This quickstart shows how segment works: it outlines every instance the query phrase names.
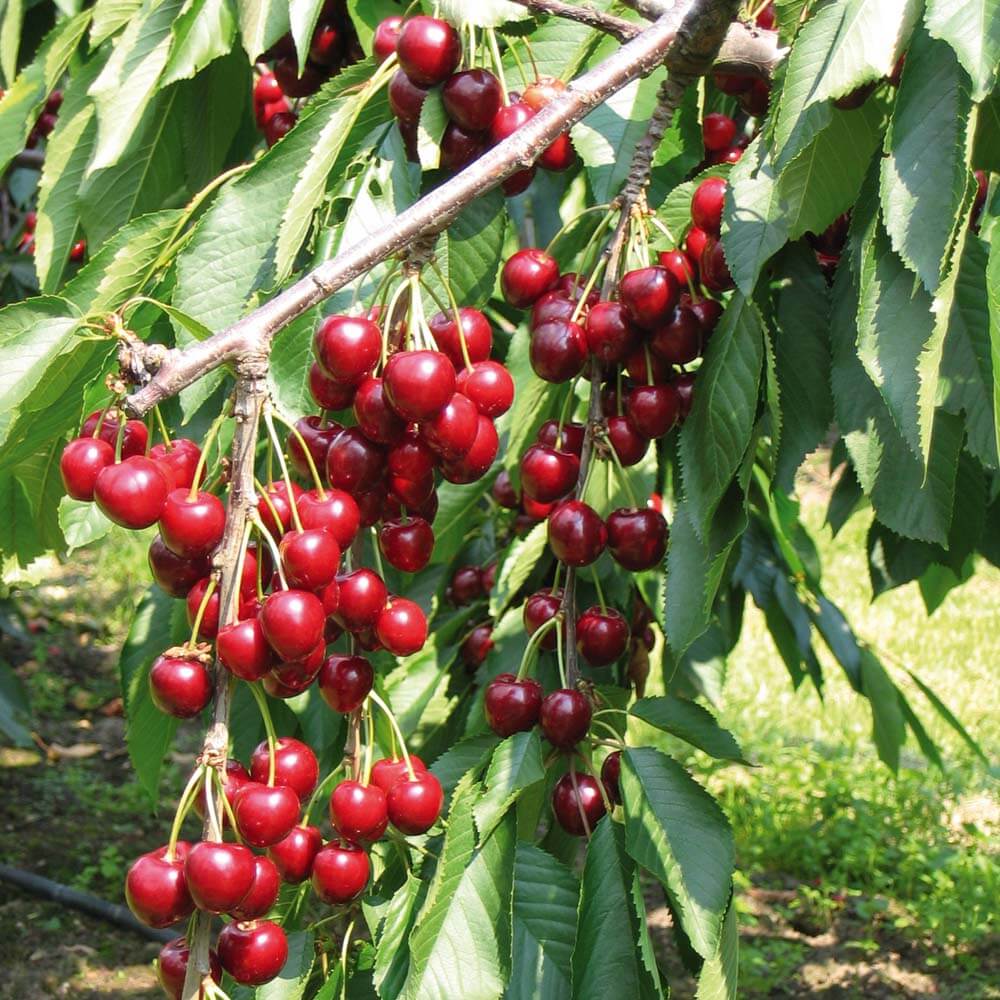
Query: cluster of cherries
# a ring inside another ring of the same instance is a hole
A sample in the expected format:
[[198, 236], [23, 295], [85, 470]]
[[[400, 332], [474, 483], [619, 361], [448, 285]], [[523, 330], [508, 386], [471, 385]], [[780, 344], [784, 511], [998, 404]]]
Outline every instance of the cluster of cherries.
[[[35, 231], [38, 217], [34, 211], [29, 211], [24, 215], [23, 230], [17, 244], [17, 252], [33, 255], [35, 251]], [[86, 254], [86, 240], [80, 240], [73, 244], [70, 250], [69, 259], [75, 263], [81, 262]]]
[[744, 135], [739, 135], [736, 121], [729, 116], [718, 112], [705, 114], [702, 124], [703, 141], [706, 157], [703, 166], [709, 166], [724, 163], [737, 163], [749, 142]]
[[[714, 80], [716, 87], [724, 93], [735, 98], [747, 115], [760, 118], [767, 113], [771, 89], [769, 81], [745, 75], [715, 73]], [[756, 15], [754, 19], [756, 26], [764, 30], [775, 30], [777, 23], [777, 16], [774, 3], [769, 1]]]
[[[457, 172], [483, 154], [488, 148], [510, 137], [566, 86], [560, 81], [545, 77], [528, 86], [522, 95], [508, 94], [495, 74], [480, 66], [458, 71], [463, 56], [460, 35], [447, 21], [421, 14], [405, 20], [399, 16], [387, 18], [377, 28], [374, 44], [376, 58], [383, 61], [395, 53], [400, 67], [389, 83], [389, 100], [411, 159], [417, 161], [417, 129], [423, 105], [432, 87], [441, 86], [441, 99], [449, 120], [440, 143], [440, 167]], [[568, 169], [576, 161], [575, 151], [567, 131], [539, 155], [536, 165], [553, 172]], [[509, 195], [519, 194], [529, 186], [535, 174], [535, 165], [521, 170], [504, 182], [503, 189]]]
[[[25, 143], [26, 148], [31, 149], [36, 148], [40, 141], [50, 135], [56, 126], [58, 114], [63, 101], [63, 95], [61, 90], [53, 90], [47, 99], [43, 109], [32, 128]], [[0, 89], [0, 99], [4, 92]]]

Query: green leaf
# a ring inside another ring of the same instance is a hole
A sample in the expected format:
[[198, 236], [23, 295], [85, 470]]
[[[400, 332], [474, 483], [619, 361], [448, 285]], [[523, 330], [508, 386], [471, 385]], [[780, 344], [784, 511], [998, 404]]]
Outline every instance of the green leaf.
[[299, 68], [305, 67], [311, 45], [313, 35], [320, 13], [324, 6], [323, 0], [289, 0], [289, 14], [290, 28], [295, 45]]
[[691, 413], [680, 433], [680, 457], [685, 496], [694, 528], [700, 537], [706, 536], [713, 514], [742, 462], [751, 438], [758, 400], [763, 360], [763, 321], [755, 305], [735, 292], [710, 342], [704, 363], [700, 371]]
[[398, 889], [389, 902], [376, 938], [377, 948], [373, 978], [380, 997], [397, 997], [405, 982], [409, 965], [409, 951], [407, 947], [400, 947], [399, 943], [407, 940], [412, 931], [413, 923], [419, 910], [423, 904], [429, 887], [427, 881], [409, 872], [403, 885]]
[[0, 71], [4, 88], [9, 88], [16, 77], [19, 51], [25, 13], [23, 0], [7, 0], [3, 7], [0, 17]]
[[937, 746], [927, 732], [922, 722], [913, 710], [902, 691], [897, 690], [900, 707], [905, 723], [913, 733], [924, 756], [944, 773], [944, 763]]
[[547, 549], [547, 533], [545, 523], [539, 523], [525, 536], [514, 540], [504, 555], [499, 567], [496, 584], [490, 595], [490, 617], [498, 620], [524, 584]]
[[29, 134], [48, 96], [62, 77], [90, 21], [90, 11], [86, 11], [61, 21], [47, 34], [33, 61], [21, 71], [0, 102], [0, 174], [4, 173], [15, 155], [23, 150]]
[[681, 244], [684, 235], [691, 226], [691, 201], [696, 189], [705, 180], [712, 177], [731, 178], [733, 165], [729, 164], [719, 164], [698, 173], [692, 180], [676, 186], [667, 196], [656, 212], [657, 217], [671, 235], [666, 245], [671, 248]]
[[[366, 55], [372, 55], [372, 43], [375, 30], [380, 22], [389, 16], [400, 13], [396, 0], [347, 0], [347, 11], [356, 29], [362, 46]], [[292, 15], [294, 24], [296, 2], [309, 4], [310, 0], [292, 0]]]
[[652, 726], [679, 738], [715, 758], [748, 764], [739, 745], [730, 731], [721, 727], [710, 712], [695, 702], [673, 697], [657, 697], [640, 699], [631, 708], [631, 714]]
[[434, 522], [435, 544], [431, 559], [432, 564], [448, 563], [459, 551], [468, 533], [475, 528], [483, 512], [475, 510], [491, 485], [498, 469], [494, 467], [475, 483], [468, 485], [461, 485], [444, 482], [438, 488], [439, 507]]
[[95, 49], [106, 39], [115, 33], [137, 14], [142, 4], [142, 0], [96, 0], [93, 10], [93, 17], [89, 38], [91, 49]]
[[731, 901], [727, 909], [722, 928], [722, 938], [718, 952], [706, 960], [698, 977], [696, 1000], [736, 1000], [738, 983], [739, 936], [738, 921], [735, 904]]
[[485, 840], [492, 832], [522, 791], [545, 778], [545, 769], [543, 764], [541, 742], [536, 732], [532, 731], [517, 733], [501, 742], [495, 751], [485, 778], [485, 792], [476, 804], [473, 810], [481, 842]]
[[157, 587], [151, 586], [146, 591], [139, 603], [119, 659], [119, 670], [126, 717], [126, 741], [137, 779], [149, 796], [152, 803], [156, 802], [162, 764], [172, 742], [178, 720], [159, 711], [153, 703], [149, 693], [148, 674], [153, 661], [168, 648], [185, 640], [188, 629], [184, 603], [173, 600]]
[[254, 995], [255, 1000], [300, 1000], [305, 994], [306, 988], [315, 959], [314, 936], [312, 931], [307, 930], [288, 933], [288, 958], [277, 976], [257, 989]]
[[896, 773], [899, 765], [899, 751], [905, 740], [906, 729], [897, 689], [876, 657], [868, 649], [861, 649], [861, 664], [862, 691], [870, 702], [873, 719], [873, 737], [880, 759]]
[[8, 664], [0, 661], [0, 730], [10, 742], [17, 746], [26, 747], [34, 745], [28, 727], [30, 723], [30, 710], [26, 694], [20, 680]]
[[458, 303], [475, 308], [483, 308], [492, 295], [504, 258], [503, 251], [508, 219], [506, 208], [506, 200], [498, 188], [479, 196], [463, 209], [441, 237], [437, 249], [438, 262], [449, 282]]
[[495, 734], [489, 733], [461, 740], [453, 745], [431, 765], [430, 770], [438, 779], [447, 794], [453, 791], [462, 777], [472, 770], [478, 770], [485, 765], [499, 741]]
[[290, 6], [288, 0], [237, 0], [238, 19], [241, 37], [244, 49], [251, 62], [256, 61], [259, 56], [278, 41], [290, 28]]
[[1000, 371], [1000, 239], [991, 244], [987, 269], [987, 288], [989, 308], [989, 330], [990, 356], [992, 371], [992, 403], [995, 439], [1000, 447]]
[[419, 164], [423, 170], [434, 170], [440, 166], [440, 144], [449, 121], [443, 102], [440, 89], [435, 87], [428, 92], [421, 109], [417, 129], [417, 152]]
[[192, 78], [214, 60], [226, 55], [230, 50], [235, 36], [236, 20], [231, 0], [186, 0], [185, 8], [172, 27], [173, 39], [168, 60], [159, 83], [161, 89], [179, 80]]
[[674, 760], [653, 748], [628, 748], [623, 752], [622, 793], [625, 812], [627, 852], [663, 883], [682, 927], [696, 952], [706, 959], [719, 952], [722, 936], [722, 923], [730, 898], [735, 851], [730, 826], [715, 800]]
[[959, 210], [964, 199], [968, 178], [967, 151], [971, 104], [967, 80], [949, 47], [918, 32], [908, 54], [886, 142], [887, 154], [882, 160], [881, 202], [884, 219], [893, 247], [910, 269], [916, 272], [929, 292], [935, 292], [945, 272]]
[[513, 954], [516, 958], [504, 1000], [572, 1000], [571, 980], [579, 891], [578, 881], [568, 869], [546, 852], [530, 844], [519, 842], [516, 848], [513, 901]]
[[471, 25], [484, 28], [497, 28], [508, 22], [523, 20], [532, 15], [524, 7], [506, 0], [479, 0], [473, 5], [468, 4], [466, 0], [440, 0], [441, 15], [456, 25]]
[[972, 99], [981, 102], [994, 87], [1000, 55], [1000, 4], [995, 0], [927, 0], [924, 21], [931, 36], [948, 42], [971, 79], [973, 84]]
[[75, 549], [82, 548], [107, 535], [112, 530], [112, 523], [93, 502], [78, 501], [64, 495], [59, 502], [58, 516], [61, 529], [65, 538], [68, 554], [72, 554]]
[[19, 566], [24, 567], [44, 551], [37, 524], [22, 482], [12, 474], [0, 475], [0, 556], [14, 558]]
[[874, 597], [889, 590], [906, 584], [920, 577], [935, 559], [932, 547], [922, 542], [901, 538], [876, 520], [870, 526], [867, 539], [869, 574]]
[[932, 689], [927, 686], [918, 676], [908, 669], [908, 674], [943, 720], [957, 733], [975, 755], [985, 764], [989, 765], [989, 761], [979, 744], [972, 737], [958, 719]]
[[13, 468], [13, 474], [21, 484], [34, 517], [41, 550], [39, 554], [49, 551], [60, 551], [64, 546], [64, 539], [58, 515], [58, 506], [65, 493], [60, 470], [60, 460], [65, 442], [61, 438], [47, 442], [30, 457]]

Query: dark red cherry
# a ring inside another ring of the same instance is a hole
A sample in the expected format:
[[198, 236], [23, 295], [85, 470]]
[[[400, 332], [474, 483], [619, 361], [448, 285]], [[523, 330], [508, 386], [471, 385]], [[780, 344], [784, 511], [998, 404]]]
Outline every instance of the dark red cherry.
[[308, 688], [317, 677], [322, 665], [325, 652], [325, 646], [322, 640], [309, 654], [296, 660], [287, 660], [276, 665], [268, 676], [277, 680], [282, 686], [294, 689], [300, 693]]
[[385, 606], [388, 594], [385, 584], [375, 572], [366, 568], [362, 568], [337, 577], [339, 589], [340, 604], [336, 617], [339, 623], [349, 631], [355, 632], [374, 625], [379, 615]]
[[736, 122], [728, 116], [720, 113], [711, 113], [704, 116], [702, 124], [702, 132], [705, 149], [710, 152], [720, 151], [732, 145], [736, 135]]
[[253, 921], [234, 921], [225, 925], [219, 933], [218, 942], [219, 960], [224, 970], [240, 985], [261, 985], [275, 978], [284, 966], [288, 956], [287, 938], [281, 927], [271, 921], [257, 920]]
[[714, 177], [703, 180], [696, 189], [691, 202], [691, 215], [694, 226], [711, 236], [719, 236], [727, 183], [725, 179], [720, 177]]
[[383, 646], [391, 653], [400, 657], [408, 656], [420, 650], [426, 641], [428, 628], [426, 617], [420, 607], [413, 601], [400, 597], [390, 597], [386, 606], [379, 614], [374, 626], [376, 635]]
[[480, 414], [492, 420], [497, 418], [509, 410], [513, 403], [515, 391], [514, 382], [509, 372], [500, 362], [488, 360], [475, 363], [471, 369], [466, 368], [459, 371], [456, 381], [456, 390], [471, 400]]
[[436, 464], [434, 452], [418, 435], [409, 432], [390, 448], [387, 458], [388, 471], [392, 475], [412, 481], [419, 481], [432, 474]]
[[581, 372], [588, 356], [588, 343], [586, 333], [578, 323], [567, 321], [550, 321], [532, 330], [529, 349], [530, 362], [535, 373], [547, 382], [560, 383], [568, 381]]
[[322, 498], [314, 491], [304, 493], [297, 499], [297, 506], [303, 528], [308, 530], [315, 529], [324, 529], [332, 535], [342, 551], [346, 550], [352, 543], [360, 526], [360, 513], [357, 503], [349, 493], [335, 488], [326, 491]]
[[504, 673], [493, 679], [487, 687], [484, 696], [484, 711], [488, 725], [498, 736], [507, 737], [514, 733], [529, 730], [538, 722], [542, 701], [542, 686], [532, 678], [517, 679], [513, 674]]
[[728, 267], [721, 241], [713, 239], [709, 239], [705, 246], [700, 262], [701, 279], [706, 288], [715, 293], [720, 293], [731, 289], [735, 286]]
[[[460, 308], [459, 313], [462, 331], [469, 359], [472, 364], [489, 359], [492, 348], [492, 329], [485, 315], [478, 310], [470, 308]], [[450, 359], [456, 370], [465, 368], [465, 363], [458, 326], [452, 312], [439, 312], [430, 321], [429, 325], [439, 350]]]
[[693, 398], [695, 382], [695, 373], [684, 373], [676, 378], [673, 384], [678, 393], [680, 404], [681, 421], [683, 421], [690, 413], [693, 402]]
[[558, 172], [568, 170], [576, 161], [576, 152], [569, 132], [564, 132], [544, 150], [536, 164], [546, 170]]
[[359, 427], [349, 427], [339, 433], [331, 443], [327, 454], [326, 463], [328, 480], [333, 487], [344, 490], [356, 498], [361, 494], [369, 492], [380, 482], [385, 470], [385, 452], [380, 446], [367, 437]]
[[210, 581], [207, 577], [194, 584], [186, 597], [186, 609], [188, 622], [192, 627], [204, 602], [206, 606], [201, 614], [201, 621], [198, 634], [199, 638], [205, 640], [213, 640], [216, 636], [219, 624], [220, 608], [220, 595], [217, 587], [205, 600]]
[[668, 251], [661, 251], [658, 255], [659, 264], [669, 271], [682, 289], [687, 287], [690, 282], [696, 282], [698, 277], [696, 263], [684, 250], [677, 249]]
[[[231, 808], [236, 792], [250, 780], [249, 774], [239, 761], [230, 758], [225, 761], [223, 772], [223, 793]], [[194, 802], [194, 809], [198, 816], [204, 819], [206, 812], [206, 789], [204, 786]], [[224, 829], [230, 826], [228, 818], [224, 813], [221, 817]]]
[[623, 466], [628, 467], [635, 465], [642, 460], [646, 453], [649, 442], [627, 418], [622, 416], [613, 416], [608, 418], [607, 423], [608, 440], [619, 460]]
[[120, 411], [111, 409], [103, 412], [99, 410], [89, 414], [81, 427], [80, 437], [92, 437], [100, 422], [100, 431], [96, 436], [115, 447], [121, 421], [125, 419], [125, 427], [122, 442], [121, 457], [125, 459], [146, 454], [148, 439], [148, 431], [146, 426], [141, 420], [126, 420]]
[[557, 262], [543, 250], [535, 248], [527, 248], [517, 252], [506, 261], [501, 274], [501, 284], [504, 296], [509, 303], [518, 308], [526, 308], [533, 305], [543, 294], [554, 287], [559, 277], [559, 268]]
[[551, 321], [568, 321], [572, 319], [576, 310], [576, 303], [560, 289], [554, 289], [544, 293], [532, 306], [531, 330]]
[[196, 583], [211, 572], [211, 561], [207, 556], [192, 560], [183, 559], [168, 549], [158, 534], [150, 544], [148, 559], [150, 570], [154, 580], [170, 597], [185, 598]]
[[285, 838], [267, 849], [267, 855], [275, 865], [283, 881], [293, 884], [298, 884], [307, 880], [311, 875], [315, 856], [322, 846], [322, 836], [318, 827], [297, 825]]
[[298, 119], [297, 113], [290, 111], [281, 110], [276, 112], [265, 122], [265, 139], [269, 148], [273, 146], [293, 129]]
[[543, 734], [552, 745], [560, 749], [569, 750], [587, 735], [592, 717], [592, 711], [590, 703], [583, 693], [575, 689], [560, 689], [550, 693], [542, 700], [539, 719]]
[[289, 460], [295, 472], [304, 479], [312, 482], [313, 477], [306, 452], [321, 476], [330, 442], [342, 427], [334, 422], [324, 422], [320, 416], [312, 415], [300, 419], [294, 425], [299, 434], [290, 433], [287, 440]]
[[342, 634], [342, 630], [329, 620], [339, 609], [339, 586], [335, 578], [325, 586], [320, 594], [327, 620], [325, 627], [325, 638], [328, 643], [335, 640], [330, 635], [331, 625], [338, 630], [335, 638]]
[[628, 625], [621, 613], [612, 608], [602, 609], [599, 605], [588, 609], [581, 614], [576, 625], [577, 647], [585, 662], [595, 667], [607, 666], [622, 656], [627, 647], [630, 634]]
[[680, 402], [676, 389], [671, 382], [660, 385], [638, 385], [631, 388], [626, 398], [625, 407], [628, 421], [640, 435], [650, 439], [662, 437], [678, 422], [680, 411]]
[[440, 143], [440, 169], [452, 172], [458, 172], [482, 155], [486, 150], [486, 142], [481, 134], [467, 131], [451, 121], [446, 127]]
[[478, 431], [479, 414], [474, 403], [461, 393], [454, 393], [446, 406], [437, 413], [432, 419], [421, 424], [420, 433], [424, 441], [436, 453], [446, 459], [459, 459], [469, 452], [475, 442]]
[[423, 105], [428, 94], [429, 88], [421, 85], [412, 80], [403, 70], [398, 70], [393, 76], [389, 83], [388, 92], [390, 107], [395, 117], [401, 124], [414, 125], [418, 123]]
[[598, 302], [588, 312], [586, 323], [586, 331], [588, 348], [603, 364], [619, 363], [633, 347], [638, 339], [638, 334], [622, 304], [618, 302]]
[[535, 115], [535, 110], [519, 100], [513, 103], [502, 107], [498, 110], [490, 124], [490, 138], [493, 144], [497, 144], [505, 140], [514, 134]]
[[342, 905], [359, 897], [364, 891], [370, 877], [370, 861], [364, 849], [352, 843], [332, 841], [320, 849], [314, 859], [311, 879], [313, 888], [319, 898], [329, 905]]
[[234, 796], [233, 810], [238, 830], [245, 841], [255, 847], [269, 847], [284, 839], [299, 820], [300, 804], [298, 797], [292, 788], [284, 785], [269, 786], [255, 781], [250, 781], [243, 785]]
[[686, 251], [689, 257], [696, 265], [700, 262], [702, 253], [709, 238], [708, 234], [702, 230], [696, 227], [692, 227], [689, 231], [686, 237], [685, 242]]
[[430, 525], [421, 517], [410, 517], [404, 520], [392, 520], [384, 522], [379, 533], [379, 545], [383, 555], [392, 566], [404, 572], [414, 573], [424, 568], [429, 561], [434, 545], [434, 535]]
[[[574, 304], [580, 301], [587, 283], [585, 276], [571, 272], [561, 274], [554, 290], [562, 293]], [[585, 304], [585, 312], [600, 301], [600, 292], [595, 288], [591, 288], [588, 293]]]
[[456, 73], [447, 80], [442, 91], [442, 100], [446, 111], [451, 119], [463, 128], [472, 132], [481, 132], [489, 129], [502, 104], [502, 91], [498, 79], [487, 70], [477, 68]]
[[437, 778], [429, 772], [419, 772], [411, 779], [407, 773], [391, 786], [387, 794], [387, 808], [389, 819], [395, 828], [405, 835], [419, 835], [427, 832], [437, 821], [440, 816], [444, 800], [443, 791]]
[[486, 416], [478, 415], [475, 438], [471, 447], [461, 458], [444, 462], [441, 470], [445, 479], [452, 483], [466, 484], [478, 481], [490, 470], [499, 450], [499, 438], [493, 422]]
[[335, 315], [325, 318], [315, 332], [313, 345], [317, 360], [326, 374], [342, 382], [358, 383], [371, 371], [381, 354], [381, 334], [377, 325], [366, 318]]
[[438, 351], [419, 350], [398, 352], [390, 358], [384, 369], [384, 388], [386, 396], [395, 411], [408, 422], [419, 422], [433, 419], [450, 401], [455, 391], [455, 369], [447, 355]]
[[342, 31], [335, 25], [320, 23], [314, 28], [309, 51], [309, 60], [316, 65], [330, 67], [335, 66], [340, 59], [344, 49], [344, 39]]
[[272, 593], [265, 602], [259, 617], [265, 635], [270, 645], [283, 660], [295, 660], [306, 656], [313, 651], [322, 638], [325, 615], [321, 601], [313, 594], [305, 591], [292, 589]]
[[272, 103], [280, 100], [285, 96], [273, 73], [268, 72], [262, 74], [256, 81], [253, 92], [254, 102], [261, 105]]
[[[405, 507], [409, 510], [416, 510], [426, 503], [434, 492], [435, 484], [433, 474], [429, 474], [419, 480], [410, 480], [395, 476], [390, 476], [388, 483], [390, 498], [399, 504], [401, 509]], [[387, 516], [383, 511], [383, 520], [399, 520], [391, 515]]]
[[464, 664], [471, 669], [475, 669], [485, 661], [495, 644], [492, 638], [492, 627], [488, 624], [482, 624], [473, 629], [460, 645], [459, 654]]
[[412, 80], [426, 86], [431, 86], [443, 82], [453, 74], [461, 59], [461, 44], [458, 34], [450, 24], [440, 19], [423, 15], [418, 15], [404, 21], [396, 46], [396, 53], [401, 67]]
[[308, 376], [310, 392], [317, 405], [326, 410], [343, 410], [352, 404], [356, 384], [352, 382], [341, 382], [331, 378], [321, 369], [318, 363], [314, 362], [310, 367]]
[[664, 322], [658, 325], [652, 333], [649, 342], [650, 348], [666, 362], [678, 366], [687, 364], [695, 360], [701, 354], [701, 323], [693, 310], [683, 305], [679, 305], [673, 309]]
[[281, 885], [281, 876], [277, 867], [270, 858], [263, 856], [254, 856], [254, 876], [249, 890], [236, 907], [230, 909], [230, 913], [236, 920], [251, 920], [263, 917], [272, 909], [277, 900]]
[[629, 376], [636, 382], [644, 384], [659, 384], [670, 380], [674, 373], [673, 368], [658, 355], [648, 351], [643, 344], [636, 348], [626, 357], [624, 365]]
[[604, 760], [601, 770], [601, 778], [610, 801], [614, 804], [621, 804], [620, 778], [621, 764], [621, 751], [613, 751]]
[[579, 458], [570, 452], [563, 451], [544, 445], [535, 444], [530, 447], [522, 457], [520, 465], [522, 488], [532, 498], [543, 503], [550, 503], [565, 496], [576, 486], [580, 467]]
[[635, 324], [645, 329], [653, 329], [666, 318], [669, 312], [677, 303], [680, 290], [676, 279], [665, 267], [654, 265], [629, 272], [622, 277], [619, 286], [619, 296], [627, 314]]
[[198, 659], [165, 655], [157, 658], [151, 666], [148, 677], [151, 697], [158, 710], [181, 719], [192, 718], [200, 713], [209, 702], [212, 692], [211, 682], [205, 667]]
[[183, 438], [174, 438], [169, 446], [161, 442], [150, 449], [149, 457], [158, 463], [167, 473], [175, 488], [190, 489], [193, 483], [201, 453], [200, 448], [193, 441]]
[[141, 455], [126, 458], [122, 463], [108, 465], [101, 469], [95, 478], [94, 496], [98, 506], [109, 519], [122, 526], [133, 529], [145, 528], [155, 523], [162, 513], [170, 485], [165, 474], [157, 463]]
[[519, 505], [519, 499], [516, 491], [506, 470], [502, 470], [495, 479], [491, 492], [494, 500], [502, 507], [512, 510], [517, 509]]
[[186, 842], [178, 842], [173, 859], [167, 858], [167, 848], [163, 847], [143, 855], [130, 866], [125, 881], [125, 893], [128, 906], [137, 919], [148, 926], [159, 928], [167, 927], [189, 916], [194, 911], [195, 906], [188, 889], [184, 871], [184, 862], [189, 846]]
[[502, 182], [501, 187], [504, 193], [508, 197], [513, 197], [525, 191], [531, 184], [534, 178], [536, 170], [534, 166], [520, 170], [508, 177]]
[[[166, 996], [171, 1000], [182, 1000], [183, 985], [190, 956], [190, 949], [185, 937], [178, 937], [166, 943], [160, 951], [155, 964], [159, 982]], [[209, 960], [212, 979], [216, 983], [220, 983], [222, 976], [222, 970], [217, 953], [210, 949]]]
[[333, 580], [336, 574], [341, 554], [340, 549], [332, 534], [322, 528], [286, 532], [279, 544], [279, 552], [286, 579], [290, 587], [305, 590], [316, 591], [324, 587]]
[[448, 590], [448, 595], [453, 604], [460, 607], [473, 603], [485, 595], [481, 568], [477, 566], [464, 566], [458, 568], [453, 575]]
[[374, 674], [370, 663], [363, 657], [355, 655], [334, 654], [325, 661], [319, 675], [319, 687], [321, 695], [332, 710], [342, 713], [350, 713], [361, 705], [373, 687]]
[[549, 420], [542, 424], [536, 436], [538, 443], [574, 454], [577, 458], [581, 457], [585, 434], [585, 425], [573, 422], [567, 422], [562, 424], [557, 420]]
[[94, 500], [94, 488], [96, 479], [100, 471], [114, 462], [114, 447], [100, 438], [82, 437], [69, 442], [64, 449], [60, 458], [60, 470], [64, 487], [69, 496], [76, 500], [89, 501]]
[[307, 63], [300, 73], [297, 57], [289, 56], [277, 60], [274, 64], [274, 73], [284, 93], [289, 97], [296, 98], [307, 97], [317, 92], [324, 82], [325, 76], [319, 67], [315, 67]]
[[402, 27], [403, 19], [401, 15], [392, 15], [381, 21], [376, 28], [373, 40], [373, 52], [377, 62], [383, 62], [395, 53]]
[[[526, 632], [530, 636], [559, 613], [561, 609], [563, 598], [563, 592], [561, 588], [554, 591], [547, 590], [539, 591], [528, 597], [524, 605], [522, 617]], [[555, 628], [551, 628], [540, 641], [540, 648], [546, 650], [556, 649], [558, 641]]]
[[764, 30], [775, 30], [777, 23], [777, 16], [774, 2], [768, 2], [756, 15], [755, 22], [758, 27]]
[[358, 781], [346, 780], [338, 783], [331, 796], [329, 806], [331, 823], [340, 836], [351, 842], [373, 842], [379, 840], [385, 832], [388, 822], [386, 795], [377, 785], [365, 785]]
[[699, 320], [703, 341], [707, 341], [717, 325], [723, 311], [721, 304], [715, 299], [706, 298], [689, 304], [689, 308]]
[[167, 495], [160, 517], [160, 534], [168, 548], [183, 558], [192, 559], [207, 555], [215, 549], [221, 540], [225, 525], [226, 512], [222, 501], [213, 494], [201, 491], [191, 498], [188, 489], [175, 489]]
[[560, 778], [553, 790], [552, 799], [553, 812], [560, 826], [568, 833], [575, 836], [583, 836], [592, 831], [597, 823], [607, 813], [597, 780], [589, 774], [567, 773]]
[[196, 844], [190, 849], [185, 862], [185, 874], [191, 896], [198, 908], [209, 912], [220, 913], [226, 912], [236, 907], [251, 888], [255, 874], [254, 855], [248, 848], [242, 845], [203, 841]]
[[558, 560], [566, 565], [580, 567], [593, 563], [603, 551], [607, 540], [607, 532], [603, 521], [593, 508], [580, 500], [569, 500], [558, 504], [548, 516], [548, 538], [550, 547]]
[[[317, 759], [310, 747], [301, 741], [290, 737], [279, 737], [276, 743], [275, 756], [274, 785], [288, 786], [294, 791], [300, 800], [306, 800], [315, 789], [319, 776], [319, 767]], [[250, 775], [253, 781], [267, 785], [270, 772], [270, 755], [267, 740], [259, 744], [252, 754], [250, 765]]]
[[650, 508], [624, 508], [612, 512], [607, 518], [608, 547], [614, 559], [626, 569], [635, 572], [651, 569], [660, 565], [666, 553], [668, 529], [662, 514]]
[[291, 499], [297, 501], [303, 491], [297, 484], [293, 483], [290, 495], [286, 485], [282, 480], [271, 484], [266, 488], [265, 493], [258, 501], [257, 510], [267, 529], [276, 537], [282, 535], [292, 523], [292, 512]]

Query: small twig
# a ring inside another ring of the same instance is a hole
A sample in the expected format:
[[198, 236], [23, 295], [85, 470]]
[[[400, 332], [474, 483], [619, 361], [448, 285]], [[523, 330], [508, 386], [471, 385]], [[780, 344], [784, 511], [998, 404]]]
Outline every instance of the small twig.
[[642, 28], [631, 22], [596, 10], [586, 5], [578, 6], [557, 0], [511, 0], [514, 2], [536, 13], [549, 15], [571, 20], [593, 27], [623, 41], [628, 41], [640, 33]]

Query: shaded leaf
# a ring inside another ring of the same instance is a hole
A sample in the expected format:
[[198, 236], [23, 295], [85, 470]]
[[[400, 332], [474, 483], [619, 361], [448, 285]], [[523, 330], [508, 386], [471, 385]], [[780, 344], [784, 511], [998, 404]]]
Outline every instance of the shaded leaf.
[[640, 698], [631, 708], [631, 714], [652, 726], [679, 738], [717, 759], [729, 760], [748, 764], [733, 734], [721, 727], [710, 712], [696, 702], [673, 697]]
[[517, 733], [502, 741], [495, 751], [484, 780], [485, 792], [476, 804], [473, 810], [481, 842], [487, 838], [522, 791], [545, 778], [541, 742], [537, 732], [533, 731]]
[[927, 0], [924, 21], [931, 36], [948, 41], [973, 83], [972, 98], [981, 102], [993, 87], [996, 80], [997, 67], [1000, 62], [1000, 4], [995, 0]]
[[897, 689], [880, 663], [868, 649], [862, 649], [861, 658], [862, 691], [870, 702], [873, 719], [873, 737], [880, 759], [894, 771], [898, 771], [900, 749], [905, 740], [906, 730]]

